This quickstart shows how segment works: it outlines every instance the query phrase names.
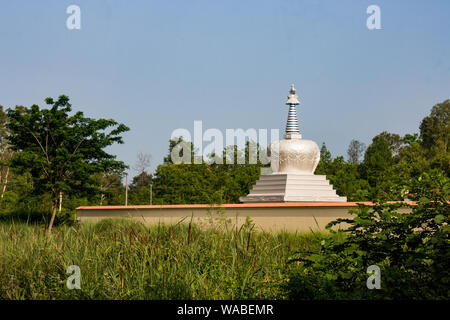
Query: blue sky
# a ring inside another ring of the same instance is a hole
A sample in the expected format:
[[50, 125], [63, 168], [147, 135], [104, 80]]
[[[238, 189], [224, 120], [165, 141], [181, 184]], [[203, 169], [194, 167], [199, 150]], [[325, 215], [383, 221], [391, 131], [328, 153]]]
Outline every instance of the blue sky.
[[[401, 134], [418, 132], [420, 120], [428, 114], [433, 105], [450, 97], [450, 0], [420, 1], [362, 1], [265, 0], [251, 1], [210, 0], [118, 1], [47, 1], [2, 1], [0, 7], [0, 104], [6, 107], [36, 104], [43, 106], [43, 98], [68, 94], [75, 110], [82, 109], [88, 116], [112, 118], [127, 125], [132, 129], [124, 135], [125, 144], [111, 147], [110, 151], [131, 166], [135, 164], [137, 152], [151, 153], [153, 170], [166, 154], [171, 133], [176, 128], [193, 129], [193, 120], [203, 120], [203, 129], [249, 128], [284, 129], [287, 113], [284, 103], [291, 83], [295, 82], [301, 104], [298, 110], [302, 137], [316, 141], [320, 145], [324, 140], [334, 156], [345, 155], [350, 139], [357, 139], [369, 144], [372, 137], [384, 130]], [[376, 3], [381, 9], [381, 30], [368, 30], [366, 26], [366, 7]], [[66, 9], [71, 3], [81, 7], [81, 30], [66, 29]]]

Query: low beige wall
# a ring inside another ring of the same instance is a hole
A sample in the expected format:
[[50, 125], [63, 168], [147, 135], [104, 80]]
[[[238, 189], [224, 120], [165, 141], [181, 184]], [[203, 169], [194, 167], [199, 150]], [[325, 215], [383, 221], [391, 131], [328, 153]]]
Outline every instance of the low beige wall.
[[83, 207], [77, 208], [77, 218], [81, 221], [96, 221], [107, 218], [120, 217], [130, 217], [148, 224], [155, 224], [159, 223], [174, 224], [179, 222], [188, 223], [192, 221], [206, 227], [223, 223], [224, 219], [229, 220], [233, 226], [240, 226], [246, 221], [246, 217], [250, 217], [258, 230], [270, 232], [286, 231], [299, 232], [322, 229], [330, 222], [339, 218], [353, 218], [347, 211], [356, 207], [356, 203], [277, 203], [275, 204], [242, 204], [224, 205], [219, 208], [205, 205], [177, 205], [155, 206], [125, 206]]

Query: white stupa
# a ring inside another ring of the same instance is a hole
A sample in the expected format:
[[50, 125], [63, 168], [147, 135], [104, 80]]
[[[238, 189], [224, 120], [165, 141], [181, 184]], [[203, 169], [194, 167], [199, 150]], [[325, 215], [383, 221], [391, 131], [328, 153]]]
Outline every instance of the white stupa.
[[269, 146], [272, 174], [261, 176], [247, 196], [240, 198], [240, 201], [245, 203], [256, 202], [347, 202], [346, 197], [342, 197], [338, 195], [324, 175], [315, 175], [314, 172], [320, 160], [320, 149], [314, 141], [302, 139], [298, 125], [296, 106], [300, 104], [293, 84], [286, 103], [289, 107], [289, 111], [286, 129], [286, 133], [283, 140], [272, 142]]

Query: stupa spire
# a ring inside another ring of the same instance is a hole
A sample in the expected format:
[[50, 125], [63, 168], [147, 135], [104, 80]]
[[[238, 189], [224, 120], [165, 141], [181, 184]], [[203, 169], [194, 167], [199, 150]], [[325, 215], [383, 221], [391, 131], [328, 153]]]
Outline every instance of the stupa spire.
[[298, 97], [296, 94], [296, 90], [293, 83], [290, 89], [290, 93], [287, 98], [286, 105], [289, 105], [289, 109], [287, 122], [286, 126], [285, 139], [297, 139], [301, 138], [299, 130], [297, 115], [296, 106], [300, 104]]

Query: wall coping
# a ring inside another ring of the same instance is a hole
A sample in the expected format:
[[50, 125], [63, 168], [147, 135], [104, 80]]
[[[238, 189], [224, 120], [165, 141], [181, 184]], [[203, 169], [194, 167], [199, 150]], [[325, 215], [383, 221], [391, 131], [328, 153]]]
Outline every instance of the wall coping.
[[[292, 207], [297, 208], [304, 207], [308, 208], [321, 207], [357, 207], [359, 203], [367, 205], [375, 205], [371, 202], [284, 202], [280, 203], [248, 203], [212, 205], [208, 204], [189, 204], [167, 205], [131, 205], [127, 206], [123, 205], [101, 206], [81, 206], [76, 208], [76, 210], [119, 210], [148, 209], [152, 210], [159, 209], [194, 209], [217, 208], [277, 208]], [[389, 201], [386, 203], [402, 203], [415, 206], [417, 203], [413, 201]]]

